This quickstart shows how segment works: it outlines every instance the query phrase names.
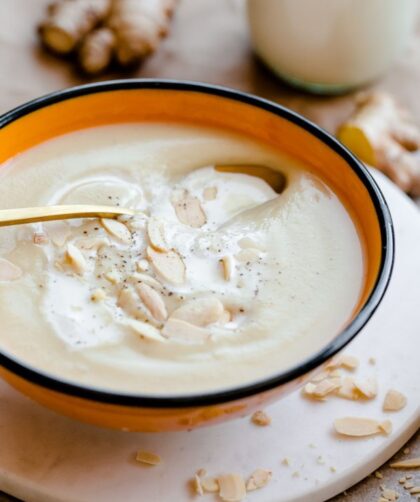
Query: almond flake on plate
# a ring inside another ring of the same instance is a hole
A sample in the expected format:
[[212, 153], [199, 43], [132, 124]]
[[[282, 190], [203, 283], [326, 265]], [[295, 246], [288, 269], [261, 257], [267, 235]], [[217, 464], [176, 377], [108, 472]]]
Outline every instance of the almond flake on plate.
[[127, 244], [131, 242], [132, 238], [131, 234], [127, 226], [119, 221], [112, 219], [105, 218], [101, 218], [100, 221], [102, 225], [108, 233], [118, 239], [122, 242]]
[[141, 283], [136, 286], [136, 289], [141, 299], [146, 307], [150, 312], [155, 319], [162, 322], [167, 319], [167, 312], [165, 304], [160, 294], [154, 289], [145, 283]]
[[393, 463], [390, 465], [392, 468], [399, 469], [413, 469], [420, 468], [420, 457], [416, 457], [418, 458], [413, 458], [400, 461]]
[[383, 411], [398, 411], [402, 409], [406, 406], [407, 400], [403, 394], [396, 390], [390, 389], [387, 393], [384, 400], [383, 407]]
[[85, 271], [87, 267], [86, 261], [81, 251], [75, 246], [71, 243], [69, 243], [66, 250], [65, 257], [66, 261], [73, 269], [77, 274], [82, 275]]
[[354, 370], [358, 367], [359, 363], [358, 359], [354, 356], [348, 355], [340, 355], [335, 357], [324, 367], [330, 370], [342, 367], [350, 370]]
[[146, 451], [138, 451], [136, 455], [136, 461], [146, 464], [154, 466], [158, 465], [162, 462], [160, 456], [154, 453]]
[[13, 281], [19, 279], [22, 275], [22, 270], [18, 266], [6, 259], [0, 257], [0, 281]]
[[186, 270], [185, 269], [185, 265], [181, 257], [176, 251], [172, 250], [164, 253], [158, 252], [150, 246], [147, 249], [147, 256], [157, 272], [167, 281], [175, 285], [180, 285], [184, 283]]
[[360, 394], [356, 388], [353, 377], [346, 376], [343, 380], [341, 385], [337, 391], [336, 390], [336, 395], [341, 398], [351, 400], [357, 400], [360, 398]]
[[215, 297], [204, 297], [188, 301], [171, 313], [171, 318], [177, 318], [201, 327], [218, 322], [222, 317], [225, 311], [223, 305], [219, 299]]
[[399, 497], [399, 493], [391, 489], [385, 488], [382, 492], [382, 497], [389, 502], [396, 502]]
[[244, 480], [242, 476], [238, 474], [229, 474], [218, 477], [219, 491], [219, 495], [221, 499], [225, 502], [239, 502], [246, 497], [246, 488]]
[[209, 338], [210, 334], [208, 331], [198, 326], [189, 323], [180, 319], [172, 318], [172, 317], [167, 320], [162, 330], [162, 335], [167, 338], [172, 340], [189, 343], [201, 343], [205, 341]]
[[259, 411], [254, 412], [252, 416], [251, 415], [251, 420], [255, 425], [262, 426], [267, 426], [271, 424], [271, 418], [267, 415], [265, 411], [261, 410], [257, 410]]
[[385, 421], [379, 424], [380, 429], [388, 435], [391, 434], [392, 430], [392, 422], [389, 420], [385, 420]]
[[415, 494], [420, 494], [420, 486], [413, 486], [410, 490], [410, 494], [414, 495]]
[[322, 398], [333, 392], [341, 386], [341, 379], [336, 377], [330, 378], [323, 380], [316, 385], [315, 388], [311, 388], [312, 392], [308, 395], [312, 396], [316, 398]]
[[268, 470], [262, 469], [256, 469], [251, 475], [247, 481], [246, 486], [246, 491], [252, 491], [257, 489], [262, 488], [268, 484], [272, 477], [272, 472]]
[[201, 480], [201, 485], [203, 489], [206, 493], [215, 493], [219, 491], [219, 484], [217, 478], [213, 477], [206, 477]]
[[201, 482], [201, 479], [199, 475], [195, 473], [193, 482], [195, 491], [198, 495], [203, 495], [204, 493]]
[[148, 222], [147, 229], [148, 237], [151, 245], [155, 250], [159, 251], [164, 252], [168, 251], [168, 246], [165, 240], [164, 235], [164, 225], [162, 221], [155, 217], [151, 217]]
[[373, 435], [378, 434], [382, 432], [386, 432], [383, 428], [383, 424], [376, 420], [367, 418], [359, 417], [345, 417], [334, 420], [334, 426], [336, 431], [340, 434], [347, 436], [357, 437], [361, 437]]
[[356, 388], [364, 398], [368, 399], [372, 399], [376, 396], [378, 391], [377, 386], [377, 382], [375, 378], [371, 377], [364, 380], [354, 380], [354, 384]]
[[187, 190], [181, 189], [175, 191], [171, 200], [173, 206], [178, 219], [180, 222], [193, 228], [200, 228], [205, 224], [207, 219], [200, 202], [198, 198], [189, 194]]

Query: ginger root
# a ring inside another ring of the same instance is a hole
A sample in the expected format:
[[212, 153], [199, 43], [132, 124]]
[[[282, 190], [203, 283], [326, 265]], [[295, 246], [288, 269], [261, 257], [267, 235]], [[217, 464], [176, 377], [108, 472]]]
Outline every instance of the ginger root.
[[420, 128], [414, 125], [408, 113], [400, 107], [392, 96], [381, 92], [358, 95], [358, 107], [352, 117], [338, 129], [338, 138], [363, 161], [377, 168], [383, 172], [402, 189], [414, 196], [420, 196]]
[[66, 54], [72, 52], [83, 38], [86, 35], [108, 15], [111, 7], [111, 0], [60, 0], [50, 5], [48, 9], [48, 16], [44, 23], [42, 23], [39, 29], [40, 35], [43, 42], [48, 48], [57, 53], [62, 54]]
[[58, 0], [48, 7], [46, 20], [40, 27], [39, 32], [44, 45], [58, 54], [64, 54], [73, 53], [77, 54], [79, 64], [85, 73], [95, 74], [105, 70], [111, 63], [115, 59], [118, 64], [124, 67], [136, 64], [155, 51], [163, 37], [167, 35], [170, 19], [178, 0]]

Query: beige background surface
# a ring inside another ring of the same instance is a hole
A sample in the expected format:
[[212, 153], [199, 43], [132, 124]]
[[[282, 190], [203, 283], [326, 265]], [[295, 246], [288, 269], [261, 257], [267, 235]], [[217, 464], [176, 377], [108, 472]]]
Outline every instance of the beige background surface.
[[[332, 132], [341, 121], [350, 114], [353, 108], [353, 95], [334, 97], [316, 97], [294, 90], [279, 81], [254, 58], [250, 46], [242, 0], [181, 0], [181, 4], [176, 14], [169, 37], [165, 40], [157, 53], [143, 64], [136, 72], [129, 74], [107, 74], [103, 79], [126, 77], [153, 77], [198, 80], [232, 87], [257, 94], [292, 108]], [[0, 0], [0, 114], [28, 100], [58, 89], [87, 82], [85, 78], [77, 74], [72, 65], [43, 52], [38, 45], [35, 26], [42, 17], [48, 0]], [[394, 93], [404, 105], [412, 111], [420, 123], [420, 21], [417, 33], [402, 57], [380, 81], [373, 85]], [[400, 494], [399, 502], [415, 500], [397, 483], [402, 474], [384, 466], [381, 470], [383, 479], [371, 476], [344, 494], [334, 498], [334, 502], [365, 502], [376, 501], [380, 495], [379, 485], [395, 488]], [[420, 456], [420, 434], [408, 444], [413, 455]], [[420, 475], [413, 472], [414, 483], [420, 485]], [[12, 500], [5, 495], [0, 495], [0, 502]], [[401, 451], [396, 457], [405, 455]]]

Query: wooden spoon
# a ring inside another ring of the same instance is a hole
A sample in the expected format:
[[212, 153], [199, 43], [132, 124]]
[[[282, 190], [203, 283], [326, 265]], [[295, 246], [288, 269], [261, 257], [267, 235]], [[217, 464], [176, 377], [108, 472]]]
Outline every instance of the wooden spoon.
[[[54, 220], [81, 218], [103, 218], [114, 219], [120, 216], [125, 215], [131, 216], [136, 214], [136, 210], [114, 206], [88, 205], [56, 205], [51, 206], [10, 209], [6, 209], [0, 210], [0, 227], [21, 224]], [[228, 172], [244, 174], [259, 177], [268, 183], [277, 193], [281, 193], [284, 189], [286, 185], [286, 179], [284, 174], [268, 167], [256, 165], [218, 165], [214, 168], [220, 172]]]

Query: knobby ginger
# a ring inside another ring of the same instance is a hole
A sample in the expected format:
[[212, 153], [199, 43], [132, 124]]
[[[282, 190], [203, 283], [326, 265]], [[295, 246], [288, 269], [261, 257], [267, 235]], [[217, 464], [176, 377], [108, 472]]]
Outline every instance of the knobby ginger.
[[413, 124], [409, 114], [399, 106], [392, 96], [381, 92], [359, 95], [357, 109], [353, 116], [341, 126], [338, 132], [338, 138], [366, 163], [379, 169], [398, 185], [403, 190], [415, 196], [420, 196], [420, 128]]

